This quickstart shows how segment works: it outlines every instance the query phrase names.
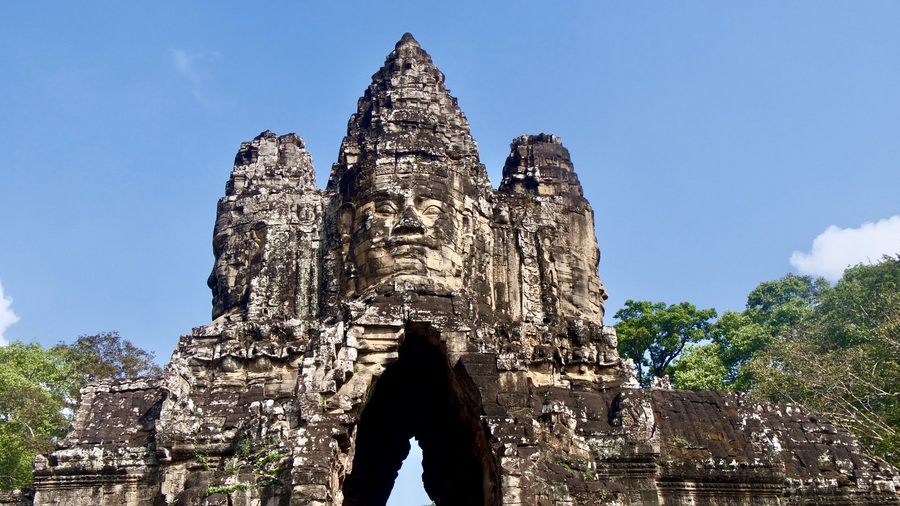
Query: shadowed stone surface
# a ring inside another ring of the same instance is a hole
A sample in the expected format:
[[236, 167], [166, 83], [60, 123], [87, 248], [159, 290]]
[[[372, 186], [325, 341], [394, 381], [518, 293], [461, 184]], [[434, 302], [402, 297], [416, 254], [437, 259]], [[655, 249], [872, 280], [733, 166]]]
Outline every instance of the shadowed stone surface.
[[423, 449], [424, 488], [438, 505], [682, 505], [899, 504], [897, 471], [864, 456], [851, 435], [795, 406], [757, 404], [728, 393], [637, 389], [631, 366], [617, 355], [615, 331], [603, 325], [605, 291], [596, 271], [600, 257], [592, 211], [560, 139], [546, 134], [513, 139], [498, 190], [492, 188], [465, 119], [428, 54], [406, 33], [360, 99], [325, 191], [316, 188], [312, 162], [300, 137], [266, 132], [240, 147], [224, 198], [219, 201], [213, 241], [215, 264], [208, 283], [213, 293], [212, 322], [182, 337], [161, 379], [103, 382], [87, 386], [71, 432], [54, 453], [36, 459], [35, 504], [95, 505], [384, 505], [412, 439]]

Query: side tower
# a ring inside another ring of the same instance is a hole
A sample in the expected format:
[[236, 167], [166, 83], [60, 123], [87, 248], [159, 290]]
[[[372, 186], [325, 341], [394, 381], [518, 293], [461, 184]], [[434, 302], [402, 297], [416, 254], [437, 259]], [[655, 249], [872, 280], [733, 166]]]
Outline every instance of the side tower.
[[299, 136], [292, 134], [282, 136], [266, 131], [250, 142], [243, 143], [235, 158], [234, 169], [226, 186], [225, 196], [219, 201], [213, 236], [213, 250], [216, 260], [208, 281], [213, 297], [212, 319], [224, 323], [278, 321], [314, 317], [317, 312], [319, 270], [317, 256], [322, 216], [322, 199], [315, 183], [315, 175], [311, 157]]

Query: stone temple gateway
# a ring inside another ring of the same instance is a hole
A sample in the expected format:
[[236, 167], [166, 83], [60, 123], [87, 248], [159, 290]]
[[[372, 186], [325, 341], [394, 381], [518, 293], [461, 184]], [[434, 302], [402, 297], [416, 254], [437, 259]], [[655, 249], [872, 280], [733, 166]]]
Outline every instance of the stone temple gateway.
[[754, 403], [737, 394], [636, 388], [631, 366], [617, 355], [614, 329], [603, 326], [605, 291], [597, 272], [599, 257], [593, 215], [565, 149], [557, 137], [541, 134], [514, 138], [498, 189], [492, 187], [465, 118], [428, 55], [408, 33], [399, 41], [359, 101], [325, 190], [317, 189], [311, 159], [300, 137], [266, 132], [241, 146], [214, 224], [213, 321], [182, 337], [162, 378], [97, 383], [87, 386], [71, 432], [54, 453], [36, 458], [35, 505], [384, 505], [412, 438], [423, 449], [423, 487], [437, 505], [670, 505], [899, 504], [900, 479], [893, 468], [864, 456], [851, 434], [796, 407]]

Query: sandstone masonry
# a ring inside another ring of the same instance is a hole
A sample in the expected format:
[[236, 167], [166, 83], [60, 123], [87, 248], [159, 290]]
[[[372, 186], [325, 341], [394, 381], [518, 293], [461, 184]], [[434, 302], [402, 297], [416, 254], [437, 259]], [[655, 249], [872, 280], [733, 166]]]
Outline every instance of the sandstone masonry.
[[630, 365], [618, 356], [614, 329], [603, 325], [605, 290], [596, 272], [600, 255], [594, 231], [594, 216], [560, 138], [548, 134], [522, 136], [513, 140], [499, 188], [493, 190], [464, 116], [444, 85], [444, 76], [408, 33], [397, 44], [358, 103], [325, 190], [316, 188], [312, 161], [300, 137], [266, 132], [241, 146], [217, 213], [213, 245], [216, 261], [208, 282], [213, 294], [212, 322], [182, 337], [162, 378], [94, 383], [85, 388], [72, 431], [55, 452], [35, 460], [35, 505], [384, 505], [412, 439], [423, 449], [423, 486], [437, 505], [678, 505], [899, 504], [900, 479], [893, 468], [863, 456], [852, 435], [796, 407], [755, 403], [735, 394], [637, 388]]

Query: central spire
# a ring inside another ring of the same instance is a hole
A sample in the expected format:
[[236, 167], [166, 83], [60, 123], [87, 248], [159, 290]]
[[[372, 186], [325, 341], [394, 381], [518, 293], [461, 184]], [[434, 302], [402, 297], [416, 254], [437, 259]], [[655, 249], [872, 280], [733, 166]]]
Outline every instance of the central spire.
[[410, 33], [406, 33], [397, 43], [380, 70], [373, 75], [372, 82], [358, 102], [358, 111], [350, 118], [346, 136], [343, 141], [338, 161], [334, 166], [328, 185], [329, 189], [342, 189], [354, 184], [350, 182], [371, 172], [414, 169], [418, 172], [436, 172], [445, 174], [450, 171], [480, 187], [490, 187], [485, 169], [479, 160], [477, 146], [470, 133], [468, 121], [447, 89], [444, 76]]
[[341, 212], [339, 233], [345, 264], [349, 265], [342, 281], [344, 297], [388, 289], [443, 294], [460, 291], [465, 286], [472, 250], [476, 216], [487, 216], [486, 210], [475, 211], [473, 202], [486, 202], [490, 184], [484, 166], [480, 163], [476, 144], [470, 134], [468, 121], [444, 85], [444, 76], [412, 36], [407, 33], [399, 41], [358, 102], [358, 111], [352, 116], [328, 185]]
[[399, 47], [405, 44], [413, 44], [417, 47], [421, 47], [410, 32], [406, 32], [401, 38], [396, 45], [395, 48]]

